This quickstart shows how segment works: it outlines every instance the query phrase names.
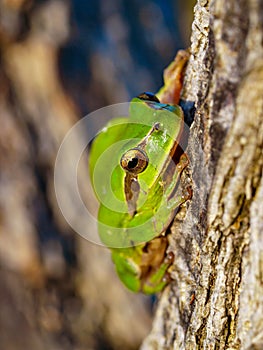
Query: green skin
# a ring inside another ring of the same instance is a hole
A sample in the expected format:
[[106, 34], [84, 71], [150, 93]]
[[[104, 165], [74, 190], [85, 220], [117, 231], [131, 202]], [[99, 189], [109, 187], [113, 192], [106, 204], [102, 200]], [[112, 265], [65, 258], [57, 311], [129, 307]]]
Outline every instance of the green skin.
[[[106, 126], [95, 139], [92, 146], [90, 156], [90, 174], [94, 190], [100, 202], [98, 217], [98, 228], [101, 241], [112, 250], [112, 258], [119, 276], [122, 281], [131, 291], [151, 294], [161, 291], [169, 281], [168, 269], [173, 261], [173, 254], [165, 254], [168, 244], [165, 232], [175, 215], [175, 211], [187, 198], [175, 191], [182, 171], [188, 163], [186, 155], [181, 153], [180, 157], [172, 162], [171, 155], [174, 159], [183, 126], [183, 112], [179, 106], [173, 106], [155, 101], [148, 101], [135, 98], [130, 103], [130, 117], [113, 119]], [[138, 172], [133, 166], [138, 161], [136, 157], [138, 152], [143, 151], [138, 155], [146, 156], [147, 166]], [[132, 148], [136, 162], [128, 153]], [[128, 169], [122, 166], [127, 163]]]

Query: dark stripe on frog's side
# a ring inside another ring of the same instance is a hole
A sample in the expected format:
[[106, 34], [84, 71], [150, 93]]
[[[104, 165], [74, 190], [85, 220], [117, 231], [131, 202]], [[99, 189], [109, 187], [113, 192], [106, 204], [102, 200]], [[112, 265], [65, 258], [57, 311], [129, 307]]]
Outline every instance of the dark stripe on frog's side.
[[128, 212], [132, 218], [136, 213], [136, 204], [139, 197], [140, 191], [140, 187], [139, 183], [137, 179], [137, 175], [129, 174], [131, 173], [126, 172], [124, 183], [125, 195], [128, 208]]
[[[128, 211], [131, 217], [132, 217], [136, 214], [137, 202], [140, 192], [140, 185], [138, 181], [138, 177], [137, 174], [130, 173], [130, 172], [126, 170], [126, 174], [124, 180], [125, 195], [128, 208]], [[159, 123], [155, 123], [140, 143], [135, 147], [132, 149], [134, 150], [138, 149], [145, 153], [145, 148], [150, 137], [153, 133], [154, 132], [159, 130], [160, 125]]]

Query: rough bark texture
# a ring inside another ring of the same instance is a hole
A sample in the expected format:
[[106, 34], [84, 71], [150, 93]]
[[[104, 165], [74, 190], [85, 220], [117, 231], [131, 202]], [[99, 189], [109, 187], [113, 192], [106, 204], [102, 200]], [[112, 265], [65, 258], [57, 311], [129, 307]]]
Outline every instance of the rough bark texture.
[[263, 0], [199, 0], [196, 5], [191, 40], [191, 56], [186, 73], [183, 99], [196, 101], [195, 120], [191, 130], [187, 152], [190, 158], [193, 192], [193, 197], [188, 206], [183, 208], [173, 226], [171, 248], [176, 256], [173, 274], [174, 281], [161, 297], [151, 333], [144, 342], [141, 349], [262, 349], [263, 345], [263, 215], [263, 180], [262, 176], [263, 156]]

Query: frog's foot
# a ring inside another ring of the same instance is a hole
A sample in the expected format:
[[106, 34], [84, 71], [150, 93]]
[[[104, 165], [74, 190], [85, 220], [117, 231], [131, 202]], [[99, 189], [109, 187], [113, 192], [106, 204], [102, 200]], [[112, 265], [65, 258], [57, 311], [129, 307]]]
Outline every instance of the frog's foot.
[[156, 94], [159, 99], [162, 103], [174, 104], [178, 104], [182, 87], [184, 75], [185, 68], [187, 63], [190, 56], [189, 51], [179, 50], [173, 62], [165, 69], [164, 74], [164, 87]]

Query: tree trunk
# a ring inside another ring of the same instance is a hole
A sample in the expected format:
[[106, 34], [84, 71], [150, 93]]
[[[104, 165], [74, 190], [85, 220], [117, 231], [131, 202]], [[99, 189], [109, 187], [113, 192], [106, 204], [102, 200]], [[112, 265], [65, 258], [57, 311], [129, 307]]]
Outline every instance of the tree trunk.
[[196, 5], [191, 40], [191, 55], [186, 72], [182, 97], [186, 100], [195, 101], [196, 107], [195, 119], [191, 129], [187, 151], [190, 159], [190, 168], [193, 191], [193, 196], [188, 205], [182, 208], [172, 228], [171, 248], [175, 255], [173, 275], [174, 281], [165, 291], [160, 299], [152, 330], [140, 349], [263, 349], [263, 254], [263, 180], [262, 176], [263, 156], [263, 6], [263, 0], [199, 0]]

